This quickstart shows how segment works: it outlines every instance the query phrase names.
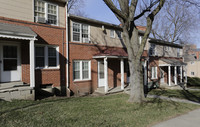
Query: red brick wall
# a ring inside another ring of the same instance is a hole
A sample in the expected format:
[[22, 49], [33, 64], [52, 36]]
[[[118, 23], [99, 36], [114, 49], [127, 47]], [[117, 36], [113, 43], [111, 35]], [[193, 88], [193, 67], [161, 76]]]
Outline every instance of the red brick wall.
[[[65, 28], [57, 27], [58, 26], [53, 26], [31, 22], [24, 21], [11, 19], [10, 18], [0, 17], [0, 22], [3, 23], [14, 24], [23, 26], [27, 26], [31, 28], [37, 35], [37, 37], [35, 38], [39, 39], [35, 41], [35, 44], [39, 44], [54, 45], [59, 46], [59, 53], [60, 69], [40, 69], [35, 71], [35, 73], [36, 83], [37, 87], [42, 84], [53, 84], [53, 86], [58, 87], [62, 85], [65, 86], [66, 82], [65, 81], [66, 78], [65, 73], [65, 63], [66, 57], [65, 59], [66, 53], [66, 47], [65, 43], [63, 46], [63, 44], [65, 41]], [[30, 75], [29, 56], [29, 41], [16, 40], [22, 42], [21, 45], [21, 51], [22, 65], [21, 63], [22, 69], [22, 81], [26, 83], [29, 83], [30, 81]]]

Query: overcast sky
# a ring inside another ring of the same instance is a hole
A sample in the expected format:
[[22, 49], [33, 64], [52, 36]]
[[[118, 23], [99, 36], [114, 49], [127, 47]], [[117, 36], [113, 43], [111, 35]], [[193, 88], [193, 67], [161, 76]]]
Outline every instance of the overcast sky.
[[[87, 17], [98, 20], [107, 22], [115, 24], [120, 24], [120, 23], [113, 13], [111, 11], [105, 4], [103, 1], [104, 0], [84, 0], [85, 4], [85, 7], [83, 9], [85, 13], [87, 16]], [[200, 49], [200, 25], [198, 26], [193, 30], [195, 31], [190, 31], [190, 34], [187, 36], [191, 36], [189, 37], [191, 38], [193, 43], [197, 44], [197, 45]]]

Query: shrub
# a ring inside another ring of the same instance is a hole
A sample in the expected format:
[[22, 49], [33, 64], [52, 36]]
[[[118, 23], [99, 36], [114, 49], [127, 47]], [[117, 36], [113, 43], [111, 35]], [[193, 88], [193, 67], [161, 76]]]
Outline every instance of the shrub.
[[195, 86], [200, 87], [200, 78], [196, 77], [188, 77], [187, 85], [190, 86]]

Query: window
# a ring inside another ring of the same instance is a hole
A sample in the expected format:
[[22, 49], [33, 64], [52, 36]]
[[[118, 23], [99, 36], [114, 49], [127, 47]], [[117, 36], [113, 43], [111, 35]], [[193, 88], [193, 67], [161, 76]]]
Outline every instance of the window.
[[35, 62], [36, 60], [35, 66], [38, 67], [44, 67], [45, 65], [45, 56], [44, 47], [35, 47]]
[[114, 30], [110, 30], [110, 37], [115, 38], [115, 31]]
[[35, 12], [35, 18], [36, 16], [40, 17], [45, 18], [46, 22], [46, 23], [56, 25], [58, 24], [58, 6], [44, 1], [39, 0], [35, 0], [35, 9], [34, 14]]
[[35, 49], [35, 66], [37, 69], [40, 68], [58, 68], [59, 66], [59, 48], [55, 46], [36, 46]]
[[139, 36], [139, 44], [143, 43], [142, 42], [142, 36]]
[[150, 56], [155, 56], [156, 54], [156, 45], [155, 44], [151, 44], [149, 51]]
[[180, 57], [180, 50], [181, 49], [177, 48], [177, 57]]
[[157, 67], [152, 67], [151, 70], [151, 79], [157, 79]]
[[194, 75], [194, 72], [191, 72], [191, 75]]
[[73, 41], [78, 42], [89, 43], [89, 25], [77, 23], [73, 22], [73, 26], [72, 30], [73, 28], [72, 32], [73, 31], [72, 35]]
[[57, 52], [55, 47], [48, 47], [48, 66], [51, 67], [56, 67], [57, 65]]
[[73, 74], [74, 80], [90, 80], [90, 74], [91, 76], [90, 71], [90, 61], [82, 60], [77, 60], [73, 62]]

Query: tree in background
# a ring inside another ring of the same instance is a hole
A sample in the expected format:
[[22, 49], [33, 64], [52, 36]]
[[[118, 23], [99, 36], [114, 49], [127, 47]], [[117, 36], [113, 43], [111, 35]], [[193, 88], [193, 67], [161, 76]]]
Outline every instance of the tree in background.
[[[130, 82], [131, 86], [129, 102], [133, 102], [142, 103], [145, 99], [144, 95], [143, 80], [143, 75], [141, 59], [142, 54], [148, 38], [150, 33], [152, 29], [152, 25], [155, 17], [161, 9], [163, 6], [165, 2], [165, 0], [139, 0], [141, 1], [135, 0], [103, 0], [107, 6], [108, 6], [118, 19], [121, 22], [123, 31], [123, 39], [125, 43], [127, 49], [128, 55], [128, 59], [130, 74]], [[138, 36], [138, 30], [136, 26], [136, 21], [146, 14], [147, 15], [146, 20], [146, 29], [140, 45]]]
[[83, 10], [81, 9], [83, 9], [85, 5], [84, 0], [68, 0], [68, 9], [69, 13], [73, 14], [78, 16], [87, 17], [87, 16]]
[[174, 43], [175, 42], [189, 42], [190, 40], [190, 33], [195, 30], [196, 26], [198, 25], [197, 22], [199, 17], [196, 15], [199, 15], [199, 11], [198, 10], [200, 3], [199, 1], [193, 0], [167, 0], [163, 8], [160, 13], [156, 16], [156, 19], [153, 25], [152, 32], [153, 37], [159, 39], [170, 42]]

